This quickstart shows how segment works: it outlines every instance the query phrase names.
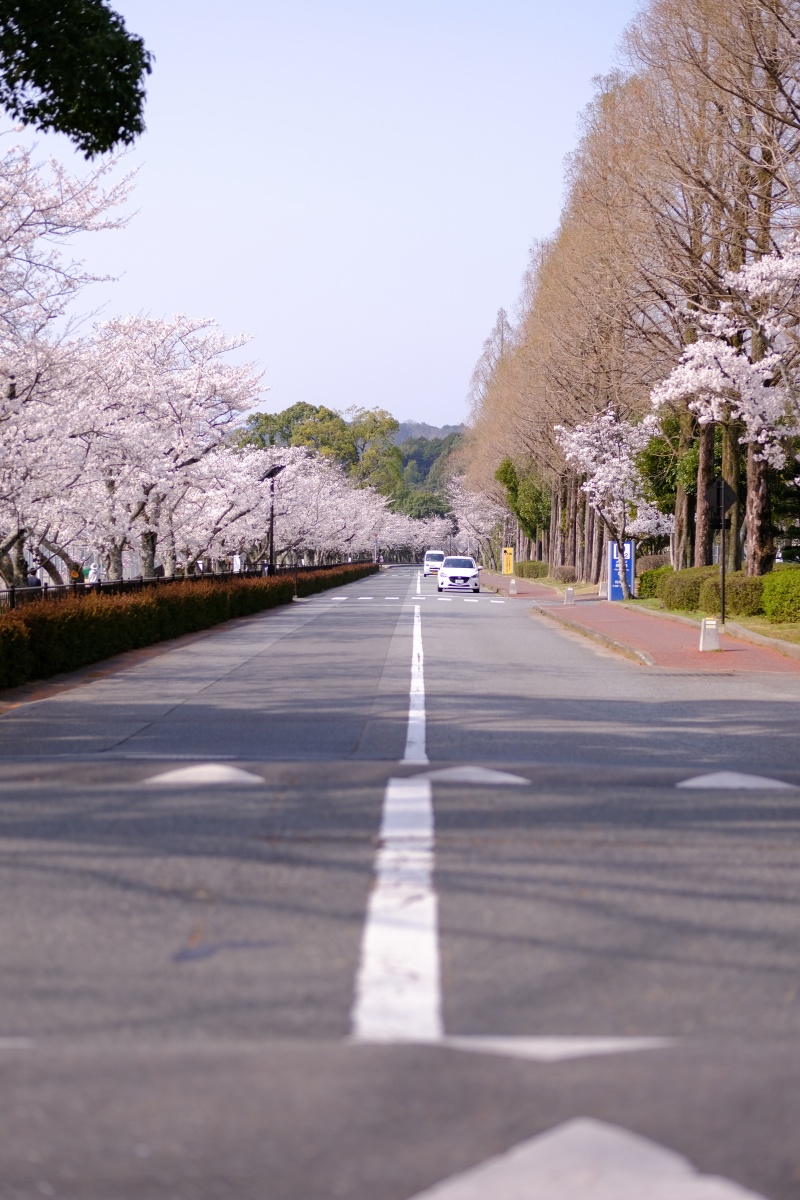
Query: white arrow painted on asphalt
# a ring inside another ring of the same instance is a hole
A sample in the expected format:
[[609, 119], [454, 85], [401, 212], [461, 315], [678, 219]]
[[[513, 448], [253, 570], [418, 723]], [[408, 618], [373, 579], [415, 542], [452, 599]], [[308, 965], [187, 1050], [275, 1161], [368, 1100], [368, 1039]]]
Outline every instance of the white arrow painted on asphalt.
[[793, 785], [780, 780], [762, 776], [730, 771], [723, 771], [701, 775], [679, 782], [675, 787], [685, 789], [720, 789], [741, 790], [745, 789], [762, 790], [796, 790]]
[[410, 1200], [765, 1200], [765, 1198], [721, 1177], [700, 1175], [686, 1158], [650, 1140], [613, 1125], [587, 1118], [577, 1118], [517, 1146], [505, 1153], [414, 1196]]
[[187, 785], [234, 784], [251, 786], [264, 784], [263, 778], [233, 766], [215, 763], [207, 763], [168, 771], [149, 778], [146, 782], [150, 785], [182, 786]]
[[581, 1037], [559, 1036], [543, 1037], [471, 1036], [445, 1036], [442, 1044], [449, 1048], [467, 1052], [488, 1054], [551, 1063], [579, 1058], [663, 1048], [674, 1044], [674, 1039], [653, 1037]]
[[504, 772], [478, 766], [465, 765], [456, 767], [439, 769], [424, 773], [424, 777], [441, 782], [464, 783], [464, 784], [509, 785], [529, 784], [531, 782], [526, 778]]

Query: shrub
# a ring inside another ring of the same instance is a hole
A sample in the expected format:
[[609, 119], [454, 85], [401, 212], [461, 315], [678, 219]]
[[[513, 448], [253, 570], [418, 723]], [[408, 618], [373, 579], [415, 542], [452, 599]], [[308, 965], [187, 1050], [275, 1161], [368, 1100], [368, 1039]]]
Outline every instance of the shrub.
[[657, 581], [657, 594], [663, 601], [665, 608], [672, 610], [695, 610], [699, 609], [700, 590], [704, 581], [717, 574], [719, 568], [715, 566], [692, 568], [666, 573]]
[[636, 574], [641, 575], [648, 571], [654, 570], [671, 565], [670, 555], [667, 553], [644, 555], [636, 559]]
[[0, 688], [7, 688], [30, 678], [31, 664], [28, 632], [24, 622], [20, 620], [15, 612], [11, 612], [0, 618]]
[[334, 587], [359, 580], [380, 570], [376, 564], [369, 563], [367, 564], [342, 564], [339, 568], [320, 570], [309, 569], [297, 571], [297, 596], [304, 597]]
[[553, 578], [561, 582], [569, 584], [576, 582], [576, 572], [574, 568], [570, 566], [556, 566], [551, 569], [550, 573]]
[[187, 633], [200, 631], [233, 617], [244, 616], [290, 601], [294, 594], [293, 579], [276, 577], [225, 581], [180, 582], [119, 595], [95, 594], [31, 603], [0, 619], [0, 629], [13, 622], [22, 623], [27, 635], [28, 655], [27, 669], [21, 676], [15, 673], [12, 682], [43, 678], [84, 666], [125, 651], [135, 649]]
[[[670, 565], [667, 564], [646, 570], [638, 577], [637, 590], [638, 598], [653, 598], [658, 595], [657, 588], [660, 580], [667, 574], [672, 573], [673, 569]], [[659, 556], [649, 556], [654, 558]]]
[[[762, 612], [764, 577], [748, 577], [742, 572], [726, 574], [726, 614], [733, 616], [752, 616]], [[698, 607], [704, 612], [715, 613], [720, 612], [721, 602], [721, 583], [718, 575], [704, 580], [700, 590]]]
[[763, 578], [763, 610], [770, 622], [783, 623], [800, 621], [800, 571], [788, 570], [773, 572]]
[[514, 572], [518, 577], [531, 579], [542, 578], [548, 574], [548, 563], [537, 561], [520, 560], [515, 565]]

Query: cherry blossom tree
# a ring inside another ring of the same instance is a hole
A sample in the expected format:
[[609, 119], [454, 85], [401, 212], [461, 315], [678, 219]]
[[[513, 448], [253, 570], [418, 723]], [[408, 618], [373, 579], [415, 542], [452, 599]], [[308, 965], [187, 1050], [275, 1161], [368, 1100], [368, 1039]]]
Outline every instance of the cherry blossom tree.
[[[629, 537], [665, 535], [672, 531], [673, 518], [663, 514], [646, 500], [642, 478], [636, 463], [636, 457], [647, 445], [658, 429], [657, 419], [650, 414], [637, 424], [619, 418], [613, 407], [608, 406], [590, 421], [568, 429], [562, 426], [555, 426], [555, 435], [568, 463], [572, 464], [585, 479], [581, 487], [591, 505], [603, 521], [609, 536], [617, 545], [619, 563], [625, 562], [624, 544]], [[624, 597], [630, 599], [630, 589], [623, 569], [620, 579]]]

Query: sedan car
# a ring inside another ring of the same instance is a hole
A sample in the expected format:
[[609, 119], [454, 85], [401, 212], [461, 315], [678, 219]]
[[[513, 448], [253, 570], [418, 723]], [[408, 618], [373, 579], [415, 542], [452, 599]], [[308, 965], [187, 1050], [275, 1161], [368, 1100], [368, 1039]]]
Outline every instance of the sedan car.
[[447, 556], [438, 570], [437, 590], [441, 592], [445, 590], [452, 591], [458, 590], [465, 591], [480, 592], [480, 569], [472, 557], [463, 557]]

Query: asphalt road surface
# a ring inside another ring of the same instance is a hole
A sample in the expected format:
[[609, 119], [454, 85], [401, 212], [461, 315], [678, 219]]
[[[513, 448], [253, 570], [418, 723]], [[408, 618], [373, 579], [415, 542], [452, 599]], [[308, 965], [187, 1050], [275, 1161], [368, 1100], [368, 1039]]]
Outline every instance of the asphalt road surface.
[[403, 568], [189, 639], [44, 690], [0, 716], [0, 1199], [113, 1200], [790, 1200], [800, 1198], [800, 676], [689, 672], [637, 666], [493, 594], [443, 596], [413, 568]]

